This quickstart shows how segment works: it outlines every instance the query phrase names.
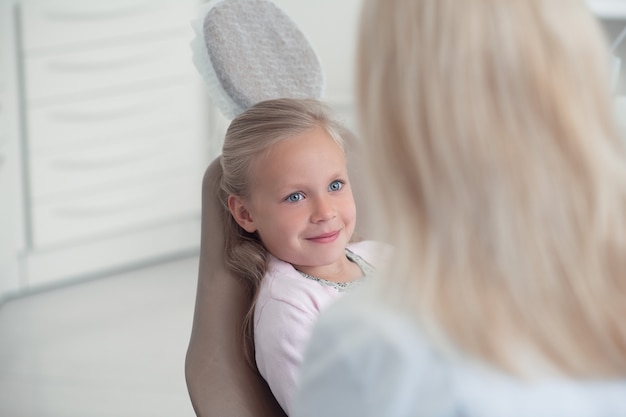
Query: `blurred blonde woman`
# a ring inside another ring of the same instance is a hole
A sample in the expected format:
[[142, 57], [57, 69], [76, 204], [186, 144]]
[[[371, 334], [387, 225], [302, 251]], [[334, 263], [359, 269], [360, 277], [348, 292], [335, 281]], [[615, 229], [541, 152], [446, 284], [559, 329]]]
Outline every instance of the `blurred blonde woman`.
[[301, 374], [296, 416], [617, 416], [626, 416], [626, 153], [613, 116], [610, 88], [609, 53], [602, 29], [583, 0], [364, 0], [359, 32], [357, 92], [361, 126], [372, 171], [371, 210], [376, 216], [377, 237], [395, 246], [392, 263], [368, 291], [346, 298], [322, 315], [311, 341]]

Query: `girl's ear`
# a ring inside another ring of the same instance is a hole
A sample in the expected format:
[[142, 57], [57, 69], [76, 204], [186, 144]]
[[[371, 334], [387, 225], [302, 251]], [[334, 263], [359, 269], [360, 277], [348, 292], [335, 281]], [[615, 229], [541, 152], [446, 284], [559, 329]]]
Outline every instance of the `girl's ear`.
[[254, 233], [257, 229], [253, 219], [249, 211], [246, 206], [246, 202], [239, 197], [233, 195], [229, 195], [228, 200], [228, 206], [232, 216], [239, 225], [245, 230], [249, 233]]

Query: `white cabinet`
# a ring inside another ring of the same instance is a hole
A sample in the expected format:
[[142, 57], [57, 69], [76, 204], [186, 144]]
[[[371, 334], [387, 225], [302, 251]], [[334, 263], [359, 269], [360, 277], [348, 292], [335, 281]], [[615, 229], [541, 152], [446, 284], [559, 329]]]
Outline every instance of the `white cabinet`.
[[189, 43], [193, 35], [189, 22], [196, 17], [199, 1], [190, 0], [21, 0], [17, 6], [18, 36], [17, 66], [21, 69], [21, 134], [26, 247], [21, 256], [23, 281], [28, 289], [91, 276], [197, 250], [199, 245], [201, 175], [210, 159], [208, 122], [211, 116], [204, 87], [192, 64]]
[[17, 74], [14, 57], [16, 53], [15, 39], [14, 0], [1, 0], [0, 5], [0, 302], [6, 295], [19, 291], [21, 286], [20, 255], [25, 246], [25, 225], [23, 217], [23, 203], [21, 166], [21, 144], [19, 140], [19, 129], [17, 106], [18, 99], [17, 82]]

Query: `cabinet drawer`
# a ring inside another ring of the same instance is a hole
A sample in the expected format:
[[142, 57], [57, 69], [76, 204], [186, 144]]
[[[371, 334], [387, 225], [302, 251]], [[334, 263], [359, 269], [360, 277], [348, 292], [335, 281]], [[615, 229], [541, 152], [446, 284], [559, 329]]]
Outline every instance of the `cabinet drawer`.
[[34, 1], [24, 0], [21, 5], [22, 31], [23, 45], [26, 55], [42, 51], [47, 48], [68, 45], [92, 47], [88, 43], [95, 41], [119, 41], [134, 35], [154, 36], [154, 32], [168, 32], [188, 28], [190, 20], [194, 18], [197, 11], [195, 1], [155, 0], [56, 0]]
[[55, 98], [74, 97], [78, 94], [90, 93], [95, 94], [108, 92], [113, 88], [124, 88], [135, 87], [139, 84], [174, 76], [194, 77], [189, 48], [189, 38], [179, 37], [167, 41], [134, 43], [130, 45], [111, 46], [84, 51], [51, 55], [47, 54], [25, 59], [25, 79], [27, 100], [29, 104], [36, 104], [37, 100]]
[[63, 105], [47, 106], [30, 106], [27, 110], [29, 133], [28, 139], [31, 152], [36, 153], [51, 149], [58, 150], [61, 145], [100, 143], [148, 129], [155, 129], [177, 123], [201, 124], [203, 115], [202, 91], [200, 83], [185, 80], [178, 84], [167, 87], [105, 97], [99, 97]]
[[[189, 126], [175, 126], [168, 132], [162, 132], [156, 137], [140, 137], [134, 140], [106, 143], [70, 152], [51, 154], [32, 158], [30, 163], [31, 173], [31, 197], [35, 204], [54, 198], [71, 198], [85, 190], [91, 191], [119, 186], [163, 172], [189, 172], [192, 167], [201, 167], [206, 162], [201, 159], [203, 152], [198, 129], [188, 125]], [[179, 140], [182, 136], [186, 140]]]
[[60, 245], [73, 242], [78, 244], [80, 240], [90, 240], [131, 230], [135, 230], [187, 216], [198, 215], [200, 208], [200, 175], [177, 176], [165, 175], [160, 178], [156, 177], [150, 182], [130, 186], [105, 193], [92, 195], [86, 194], [74, 200], [47, 204], [34, 204], [32, 209], [34, 246], [39, 249], [48, 246]]

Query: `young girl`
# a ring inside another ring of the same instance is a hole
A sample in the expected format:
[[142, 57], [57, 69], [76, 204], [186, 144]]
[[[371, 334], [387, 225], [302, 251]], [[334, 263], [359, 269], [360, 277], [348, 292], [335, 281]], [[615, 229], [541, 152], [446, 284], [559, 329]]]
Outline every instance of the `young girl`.
[[381, 230], [374, 235], [392, 244], [395, 251], [383, 280], [373, 280], [373, 290], [340, 301], [321, 316], [303, 365], [295, 416], [578, 416], [626, 417], [626, 150], [613, 118], [608, 50], [601, 28], [583, 0], [365, 0], [359, 38], [357, 89], [361, 127], [373, 173], [370, 205]]
[[223, 170], [221, 198], [225, 209], [226, 265], [239, 277], [249, 284], [252, 304], [246, 319], [244, 341], [253, 339], [257, 367], [286, 413], [290, 412], [292, 394], [295, 388], [296, 375], [310, 331], [320, 311], [341, 295], [363, 281], [375, 264], [374, 253], [381, 249], [371, 242], [350, 243], [355, 229], [356, 210], [347, 170], [344, 143], [348, 131], [331, 118], [326, 108], [316, 100], [279, 99], [258, 103], [234, 119], [227, 130], [221, 161]]

